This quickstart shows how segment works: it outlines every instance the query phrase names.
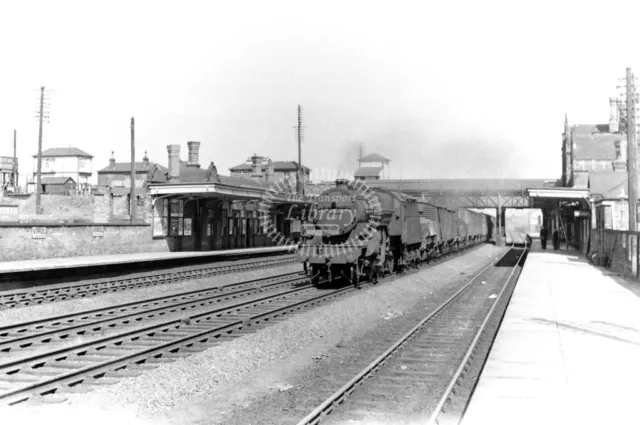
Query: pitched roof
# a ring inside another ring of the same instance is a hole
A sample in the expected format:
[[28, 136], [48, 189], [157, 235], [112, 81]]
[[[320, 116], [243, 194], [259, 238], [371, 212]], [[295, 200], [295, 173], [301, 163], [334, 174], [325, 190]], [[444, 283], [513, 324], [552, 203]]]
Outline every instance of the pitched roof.
[[[272, 164], [274, 172], [279, 172], [296, 171], [298, 168], [298, 163], [295, 161], [273, 161]], [[243, 163], [228, 169], [232, 172], [250, 172], [252, 169], [252, 164], [247, 163]], [[261, 170], [265, 171], [267, 167], [267, 163], [261, 163]], [[310, 169], [302, 164], [302, 169], [305, 171], [310, 171]]]
[[220, 183], [227, 185], [238, 187], [242, 187], [259, 188], [267, 189], [272, 186], [272, 183], [245, 178], [233, 176], [218, 176], [220, 180]]
[[575, 134], [583, 134], [606, 133], [610, 133], [608, 124], [580, 124], [572, 126], [572, 132]]
[[584, 134], [580, 133], [576, 134], [574, 133], [572, 138], [573, 142], [573, 148], [574, 158], [577, 160], [614, 160], [617, 158], [615, 144], [616, 141], [620, 141], [626, 135], [614, 133], [596, 133]]
[[358, 161], [362, 162], [375, 161], [390, 162], [390, 160], [376, 153], [372, 153], [359, 158]]
[[362, 167], [355, 171], [354, 176], [357, 177], [374, 177], [379, 175], [383, 168], [384, 167]]
[[[216, 167], [212, 164], [206, 169], [195, 167], [188, 167], [187, 162], [181, 161], [178, 179], [180, 183], [203, 183], [207, 182], [218, 183], [238, 187], [267, 189], [273, 185], [273, 183], [235, 176], [226, 176], [218, 175]], [[156, 183], [167, 183], [166, 176], [155, 173], [153, 180]]]
[[[104, 174], [115, 173], [126, 173], [131, 171], [131, 162], [117, 162], [112, 166], [110, 165], [98, 171], [98, 173]], [[163, 172], [169, 170], [162, 165], [151, 162], [146, 163], [144, 162], [135, 162], [135, 169], [136, 173], [147, 172], [156, 164]]]
[[41, 180], [41, 184], [50, 185], [61, 185], [65, 184], [69, 179], [75, 183], [75, 182], [72, 177], [42, 177]]
[[[51, 148], [47, 149], [42, 152], [42, 156], [55, 157], [82, 156], [85, 157], [93, 158], [93, 156], [80, 149], [73, 147], [69, 147], [65, 148]], [[32, 156], [37, 158], [37, 154]]]

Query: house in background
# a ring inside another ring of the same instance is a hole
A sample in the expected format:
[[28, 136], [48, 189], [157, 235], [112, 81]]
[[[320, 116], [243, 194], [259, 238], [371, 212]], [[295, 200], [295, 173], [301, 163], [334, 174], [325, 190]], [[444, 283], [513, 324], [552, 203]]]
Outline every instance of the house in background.
[[267, 157], [262, 157], [255, 154], [247, 159], [245, 163], [236, 166], [229, 169], [231, 177], [236, 177], [251, 178], [255, 180], [272, 181], [288, 181], [291, 188], [296, 188], [296, 175], [300, 169], [303, 176], [303, 181], [308, 182], [310, 178], [311, 169], [305, 166], [300, 166], [298, 162], [294, 161], [273, 161]]
[[[93, 156], [75, 147], [68, 147], [66, 148], [51, 148], [42, 152], [42, 161], [41, 178], [48, 177], [71, 177], [76, 184], [76, 189], [77, 193], [88, 192], [90, 185], [90, 181], [92, 174], [92, 160]], [[35, 192], [35, 186], [37, 178], [37, 166], [38, 156], [33, 154], [33, 175], [32, 179], [28, 184], [28, 191], [32, 193]]]
[[[108, 166], [97, 172], [98, 176], [98, 186], [102, 188], [131, 188], [131, 162], [116, 162], [113, 151]], [[146, 150], [142, 162], [135, 162], [135, 188], [144, 188], [149, 174], [158, 170], [162, 173], [168, 172], [167, 168], [154, 162], [150, 162]], [[193, 144], [198, 142], [188, 142]]]

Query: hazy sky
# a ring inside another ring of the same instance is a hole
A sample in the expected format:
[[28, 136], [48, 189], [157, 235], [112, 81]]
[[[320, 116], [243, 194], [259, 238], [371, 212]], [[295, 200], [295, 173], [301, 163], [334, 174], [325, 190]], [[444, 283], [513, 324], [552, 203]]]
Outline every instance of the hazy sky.
[[210, 1], [206, 2], [22, 1], [0, 3], [0, 155], [11, 156], [13, 128], [17, 129], [21, 175], [32, 172], [32, 155], [37, 154], [38, 126], [35, 116], [40, 86], [51, 89], [51, 122], [44, 126], [44, 148], [72, 145], [94, 155], [93, 172], [107, 165], [112, 149], [118, 161], [130, 161], [130, 117], [136, 118], [136, 153], [139, 161], [147, 149], [152, 160], [167, 164], [167, 144], [182, 144], [182, 158], [187, 159], [187, 140], [201, 140], [200, 162], [205, 166], [213, 160], [223, 174], [255, 152], [279, 160], [297, 160], [293, 129], [297, 103], [304, 106], [306, 131], [302, 163], [313, 168], [356, 170], [357, 144], [362, 143], [366, 153], [377, 152], [391, 159], [391, 178], [505, 177], [556, 178], [561, 175], [561, 136], [565, 111], [571, 124], [608, 122], [608, 100], [629, 66], [640, 72], [640, 55], [635, 2], [564, 2], [420, 1], [416, 2], [330, 1]]

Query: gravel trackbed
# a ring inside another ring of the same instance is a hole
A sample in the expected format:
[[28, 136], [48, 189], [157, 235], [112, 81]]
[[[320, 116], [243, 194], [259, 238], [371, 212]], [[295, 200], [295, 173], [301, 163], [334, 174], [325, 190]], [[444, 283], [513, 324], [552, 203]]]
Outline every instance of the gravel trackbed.
[[[0, 408], [3, 423], [92, 424], [175, 424], [270, 423], [268, 410], [260, 401], [275, 393], [296, 390], [295, 386], [306, 371], [323, 362], [329, 368], [341, 362], [340, 347], [347, 346], [351, 354], [360, 347], [357, 343], [364, 334], [400, 321], [405, 313], [421, 306], [434, 292], [446, 289], [449, 284], [470, 278], [506, 250], [486, 243], [457, 257], [405, 276], [394, 277], [376, 286], [367, 285], [361, 290], [331, 303], [291, 317], [274, 325], [229, 341], [196, 354], [164, 364], [137, 377], [125, 378], [113, 385], [99, 387], [88, 393], [64, 394], [67, 400], [61, 403]], [[290, 270], [294, 265], [276, 269], [279, 274]], [[78, 300], [58, 304], [88, 301]], [[95, 307], [83, 304], [83, 309]]]

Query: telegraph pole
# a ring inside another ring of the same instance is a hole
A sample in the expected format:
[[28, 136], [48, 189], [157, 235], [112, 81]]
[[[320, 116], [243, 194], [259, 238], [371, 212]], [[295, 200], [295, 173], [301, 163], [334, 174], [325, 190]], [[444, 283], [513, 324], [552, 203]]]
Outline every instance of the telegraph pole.
[[14, 130], [13, 145], [14, 154], [13, 158], [12, 177], [12, 184], [14, 188], [14, 193], [17, 193], [18, 179], [18, 175], [17, 152], [17, 132], [15, 128]]
[[132, 116], [131, 121], [131, 178], [130, 204], [131, 218], [131, 223], [135, 222], [136, 207], [135, 186], [135, 126], [134, 119]]
[[41, 214], [41, 180], [42, 158], [42, 144], [43, 122], [44, 95], [44, 87], [43, 85], [40, 90], [41, 92], [40, 99], [39, 122], [39, 130], [38, 153], [37, 166], [36, 189], [36, 214]]
[[303, 170], [301, 160], [301, 146], [303, 137], [303, 133], [304, 129], [302, 125], [302, 108], [299, 104], [297, 109], [298, 113], [298, 120], [296, 130], [297, 141], [298, 147], [298, 154], [297, 191], [299, 195], [304, 195], [303, 190], [303, 184], [302, 180]]
[[636, 104], [634, 77], [631, 68], [626, 68], [626, 86], [627, 120], [627, 147], [628, 151], [627, 155], [628, 185], [629, 213], [629, 231], [637, 231], [637, 138], [636, 117], [635, 102]]

